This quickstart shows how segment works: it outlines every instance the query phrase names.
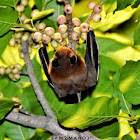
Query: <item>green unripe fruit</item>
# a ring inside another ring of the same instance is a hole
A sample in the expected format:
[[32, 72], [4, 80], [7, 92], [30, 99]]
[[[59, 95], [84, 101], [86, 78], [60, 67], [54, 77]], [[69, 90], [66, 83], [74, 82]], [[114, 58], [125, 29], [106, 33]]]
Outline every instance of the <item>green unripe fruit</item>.
[[18, 74], [14, 74], [13, 77], [12, 81], [13, 80], [14, 81], [18, 81], [20, 79], [20, 75]]
[[11, 38], [9, 42], [9, 45], [12, 47], [14, 47], [16, 43], [15, 39], [13, 38]]
[[5, 73], [5, 67], [3, 66], [1, 67], [0, 68], [0, 75], [4, 75]]
[[51, 41], [51, 45], [53, 48], [57, 48], [58, 47], [58, 43], [54, 40]]
[[6, 75], [7, 74], [11, 73], [11, 69], [12, 71], [11, 66], [8, 66], [5, 70]]
[[11, 71], [11, 72], [15, 74], [19, 72], [19, 69], [18, 68], [14, 66]]
[[20, 64], [16, 64], [15, 67], [17, 67], [20, 72], [22, 70], [22, 66]]
[[13, 79], [14, 75], [13, 73], [9, 73], [8, 76], [11, 80]]

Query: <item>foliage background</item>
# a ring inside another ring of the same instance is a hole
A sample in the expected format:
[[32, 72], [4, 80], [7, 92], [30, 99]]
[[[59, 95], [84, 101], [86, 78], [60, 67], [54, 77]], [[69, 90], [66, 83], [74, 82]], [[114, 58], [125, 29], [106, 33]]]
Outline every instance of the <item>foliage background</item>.
[[[97, 85], [91, 96], [87, 96], [82, 102], [75, 104], [67, 104], [63, 101], [60, 101], [56, 96], [54, 92], [49, 86], [46, 81], [47, 80], [41, 68], [38, 54], [38, 50], [32, 48], [32, 52], [31, 56], [37, 78], [51, 107], [55, 113], [60, 123], [65, 127], [72, 128], [84, 129], [88, 128], [93, 134], [102, 139], [109, 140], [116, 140], [120, 139], [127, 140], [136, 139], [135, 131], [140, 132], [140, 90], [140, 23], [140, 0], [131, 0], [127, 1], [123, 0], [107, 0], [103, 6], [102, 19], [99, 23], [93, 23], [91, 20], [91, 25], [93, 26], [99, 47], [100, 67], [99, 80]], [[36, 139], [48, 139], [51, 137], [51, 133], [38, 129], [34, 129], [26, 128], [22, 126], [5, 121], [3, 118], [15, 103], [9, 99], [15, 96], [20, 98], [23, 105], [23, 108], [35, 114], [44, 115], [44, 113], [39, 103], [38, 103], [29, 79], [27, 76], [21, 76], [21, 78], [18, 82], [14, 82], [8, 79], [7, 76], [0, 76], [0, 92], [6, 97], [0, 99], [0, 140], [6, 139], [5, 137], [15, 140]], [[24, 61], [19, 56], [18, 50], [19, 46], [14, 48], [7, 45], [13, 33], [10, 29], [17, 22], [18, 16], [17, 12], [10, 8], [15, 6], [14, 0], [8, 3], [5, 1], [0, 0], [0, 12], [2, 15], [0, 18], [0, 66], [7, 66], [13, 64], [19, 63], [23, 66], [23, 70], [25, 70]], [[53, 26], [57, 30], [58, 27], [57, 22], [57, 17], [62, 14], [64, 14], [63, 9], [63, 5], [57, 3], [56, 0], [52, 0], [47, 4], [46, 9], [55, 9], [54, 13], [45, 19], [41, 20], [49, 26]], [[88, 16], [89, 16], [91, 12], [87, 7], [87, 3], [92, 0], [80, 0], [76, 2], [71, 0], [74, 10], [73, 17], [78, 17], [83, 23]], [[25, 10], [25, 14], [30, 18], [31, 8], [35, 5], [40, 11], [44, 2], [40, 0], [30, 0], [29, 3]], [[79, 47], [77, 52], [84, 56], [86, 44], [80, 40]], [[54, 55], [54, 49], [49, 45], [48, 50], [50, 58]], [[12, 16], [8, 16], [8, 12], [12, 12]], [[5, 11], [3, 6], [7, 6]], [[95, 1], [98, 3], [101, 1], [97, 0]]]

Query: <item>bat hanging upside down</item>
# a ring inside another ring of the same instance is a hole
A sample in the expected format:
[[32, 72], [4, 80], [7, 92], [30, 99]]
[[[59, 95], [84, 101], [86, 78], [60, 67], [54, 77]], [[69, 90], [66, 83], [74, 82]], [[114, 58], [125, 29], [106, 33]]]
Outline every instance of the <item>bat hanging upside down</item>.
[[85, 60], [79, 55], [77, 54], [71, 49], [67, 47], [63, 46], [58, 49], [55, 53], [51, 62], [50, 64], [48, 54], [45, 47], [40, 48], [39, 53], [41, 62], [45, 73], [48, 79], [48, 81], [58, 95], [59, 98], [64, 97], [68, 94], [75, 94], [86, 89], [95, 85], [96, 85], [98, 79], [99, 61], [98, 51], [98, 47], [95, 36], [92, 30], [87, 33], [86, 53], [85, 56]]

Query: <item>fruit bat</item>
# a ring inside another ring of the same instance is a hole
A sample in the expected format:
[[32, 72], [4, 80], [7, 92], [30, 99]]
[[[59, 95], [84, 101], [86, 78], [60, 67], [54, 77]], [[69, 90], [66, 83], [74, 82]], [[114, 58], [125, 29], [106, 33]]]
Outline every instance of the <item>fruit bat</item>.
[[99, 63], [99, 56], [98, 45], [93, 31], [89, 31], [87, 34], [86, 48], [85, 59], [84, 59], [78, 54], [77, 54], [71, 49], [65, 46], [61, 46], [55, 53], [53, 58], [51, 62], [49, 60], [48, 54], [45, 46], [39, 49], [39, 53], [42, 66], [47, 77], [49, 83], [54, 89], [59, 98], [64, 97], [68, 94], [74, 94], [84, 90], [95, 85], [96, 85], [98, 79]]

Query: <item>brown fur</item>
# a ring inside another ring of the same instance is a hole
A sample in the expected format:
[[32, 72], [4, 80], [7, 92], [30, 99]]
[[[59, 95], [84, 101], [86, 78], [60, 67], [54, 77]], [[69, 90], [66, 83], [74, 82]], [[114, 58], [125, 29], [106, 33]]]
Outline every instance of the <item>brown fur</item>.
[[[57, 58], [59, 61], [60, 66], [56, 68], [53, 68], [50, 63], [49, 68], [49, 70], [48, 71], [54, 85], [56, 93], [58, 93], [59, 98], [60, 97], [63, 97], [67, 95], [68, 94], [73, 94], [79, 91], [81, 91], [85, 89], [85, 88], [89, 86], [89, 82], [87, 80], [87, 68], [85, 62], [85, 61], [80, 55], [76, 54], [69, 48], [62, 46], [64, 47], [62, 47], [56, 51], [54, 56], [52, 60], [52, 61]], [[70, 61], [70, 57], [74, 56], [72, 55], [76, 55], [77, 57], [77, 63], [75, 64], [71, 64]]]

